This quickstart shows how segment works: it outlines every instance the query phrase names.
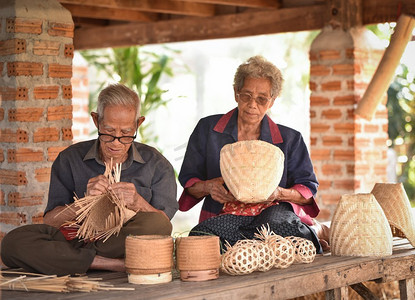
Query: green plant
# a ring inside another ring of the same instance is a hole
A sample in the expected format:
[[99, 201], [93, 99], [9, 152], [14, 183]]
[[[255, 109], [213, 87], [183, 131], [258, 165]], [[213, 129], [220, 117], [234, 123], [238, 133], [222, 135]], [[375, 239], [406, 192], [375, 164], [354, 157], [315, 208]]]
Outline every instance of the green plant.
[[399, 162], [401, 167], [398, 173], [398, 180], [403, 183], [409, 199], [415, 200], [415, 137], [414, 133], [415, 127], [415, 73], [410, 71], [406, 65], [400, 65], [397, 72], [394, 82], [390, 86], [388, 90], [388, 100], [387, 104], [389, 124], [388, 131], [389, 137], [391, 141], [391, 147], [394, 148], [400, 158]]
[[[101, 75], [103, 79], [98, 85], [97, 92], [91, 93], [90, 102], [90, 111], [94, 110], [96, 106], [97, 93], [107, 84], [108, 80], [122, 83], [134, 90], [139, 94], [141, 101], [141, 115], [145, 116], [163, 106], [167, 104], [171, 99], [164, 99], [163, 94], [167, 91], [160, 88], [160, 83], [161, 79], [164, 75], [173, 76], [173, 69], [172, 64], [174, 56], [179, 53], [164, 46], [164, 53], [155, 53], [146, 51], [142, 48], [137, 46], [130, 47], [80, 51], [81, 54], [89, 64], [96, 68], [98, 75]], [[138, 133], [142, 143], [152, 143], [156, 144], [158, 137], [151, 130], [151, 124], [145, 122], [139, 128]]]

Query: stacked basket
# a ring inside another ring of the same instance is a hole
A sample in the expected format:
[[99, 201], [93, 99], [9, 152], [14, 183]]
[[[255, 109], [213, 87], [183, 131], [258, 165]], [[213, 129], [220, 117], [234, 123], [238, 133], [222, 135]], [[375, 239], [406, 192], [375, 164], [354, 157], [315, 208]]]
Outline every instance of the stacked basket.
[[177, 267], [180, 272], [180, 278], [184, 281], [201, 281], [217, 279], [219, 275], [219, 269], [221, 260], [220, 251], [220, 244], [218, 236], [190, 236], [186, 237], [180, 237], [176, 239], [176, 255]]
[[169, 282], [172, 280], [173, 256], [173, 240], [171, 236], [151, 235], [144, 235], [140, 236], [127, 236], [125, 245], [126, 249], [125, 258], [125, 264], [128, 275], [128, 282], [136, 284], [153, 284]]

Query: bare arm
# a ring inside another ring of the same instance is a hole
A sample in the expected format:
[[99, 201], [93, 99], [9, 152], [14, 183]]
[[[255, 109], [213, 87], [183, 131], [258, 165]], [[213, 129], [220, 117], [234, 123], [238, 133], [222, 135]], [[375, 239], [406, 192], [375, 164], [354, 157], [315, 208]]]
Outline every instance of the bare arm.
[[62, 224], [66, 223], [65, 222], [74, 220], [76, 216], [76, 212], [74, 203], [70, 204], [72, 205], [66, 206], [59, 206], [47, 212], [44, 216], [43, 220], [44, 224], [50, 225], [57, 228], [60, 228]]

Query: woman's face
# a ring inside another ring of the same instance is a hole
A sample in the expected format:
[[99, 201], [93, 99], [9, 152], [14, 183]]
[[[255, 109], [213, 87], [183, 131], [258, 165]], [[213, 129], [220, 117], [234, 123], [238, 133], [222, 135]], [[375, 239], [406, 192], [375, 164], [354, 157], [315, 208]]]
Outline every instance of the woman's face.
[[[134, 107], [116, 106], [107, 106], [104, 110], [104, 115], [102, 120], [98, 123], [98, 115], [94, 113], [92, 115], [94, 122], [100, 133], [107, 134], [118, 137], [125, 136], [134, 136], [137, 129], [136, 114], [136, 110]], [[113, 158], [113, 163], [120, 163], [125, 161], [128, 155], [127, 154], [131, 144], [123, 144], [117, 139], [111, 142], [106, 142], [100, 141], [100, 149], [103, 161], [109, 162]]]
[[[269, 79], [263, 78], [253, 78], [249, 77], [245, 79], [243, 88], [239, 92], [235, 91], [235, 99], [238, 104], [239, 115], [238, 116], [241, 121], [246, 124], [253, 125], [259, 125], [266, 113], [272, 106], [274, 104], [275, 98], [271, 98], [271, 83]], [[249, 95], [251, 96], [250, 100], [249, 100]], [[267, 99], [270, 101], [263, 101]]]

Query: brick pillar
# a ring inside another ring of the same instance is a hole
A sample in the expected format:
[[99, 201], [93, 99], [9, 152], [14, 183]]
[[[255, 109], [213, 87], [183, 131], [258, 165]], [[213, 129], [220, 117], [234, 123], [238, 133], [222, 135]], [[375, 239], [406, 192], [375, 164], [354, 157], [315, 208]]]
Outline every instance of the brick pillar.
[[387, 129], [388, 123], [386, 105], [386, 94], [373, 120], [369, 121], [361, 118], [355, 114], [356, 105], [361, 98], [383, 54], [384, 49], [375, 35], [371, 32], [364, 28], [354, 28], [347, 31], [332, 28], [328, 26], [323, 29], [313, 42], [310, 49], [310, 87], [311, 91], [310, 102], [310, 115], [311, 129], [310, 140], [311, 156], [320, 185], [317, 198], [321, 211], [319, 219], [324, 220], [330, 220], [340, 198], [343, 194], [368, 193], [376, 182], [385, 182], [387, 177]]
[[71, 84], [73, 48], [73, 33], [74, 27], [71, 14], [59, 4], [58, 0], [8, 0], [0, 2], [0, 163], [0, 208], [0, 238], [11, 229], [24, 224], [41, 223], [47, 198], [51, 164], [59, 152], [72, 143], [72, 106], [71, 102], [72, 92]]

